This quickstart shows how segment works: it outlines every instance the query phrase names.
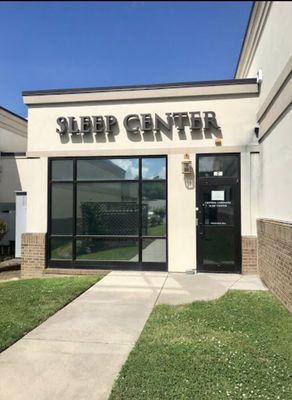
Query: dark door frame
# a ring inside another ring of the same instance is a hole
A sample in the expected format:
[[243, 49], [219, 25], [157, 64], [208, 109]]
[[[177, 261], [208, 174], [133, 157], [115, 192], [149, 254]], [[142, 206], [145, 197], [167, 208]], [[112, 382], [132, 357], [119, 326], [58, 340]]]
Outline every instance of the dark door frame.
[[[196, 230], [196, 243], [197, 247], [196, 251], [197, 269], [198, 272], [235, 273], [241, 273], [242, 265], [242, 261], [241, 257], [242, 253], [241, 244], [241, 164], [240, 153], [198, 153], [196, 156], [196, 219], [197, 223]], [[202, 254], [200, 248], [200, 231], [202, 223], [203, 214], [200, 209], [201, 198], [201, 192], [200, 187], [218, 185], [225, 185], [234, 185], [235, 203], [234, 223], [235, 245], [235, 264], [233, 268], [227, 268], [223, 270], [215, 266], [202, 266]], [[238, 177], [199, 177], [199, 158], [203, 156], [226, 156], [233, 156], [237, 157], [238, 167]]]

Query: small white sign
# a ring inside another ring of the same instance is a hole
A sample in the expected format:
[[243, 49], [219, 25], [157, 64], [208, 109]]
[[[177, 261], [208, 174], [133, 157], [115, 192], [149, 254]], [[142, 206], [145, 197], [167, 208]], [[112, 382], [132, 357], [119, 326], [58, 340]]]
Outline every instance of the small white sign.
[[211, 194], [211, 200], [214, 201], [224, 201], [224, 190], [222, 191], [213, 191], [212, 189]]
[[223, 171], [213, 171], [213, 176], [223, 176]]

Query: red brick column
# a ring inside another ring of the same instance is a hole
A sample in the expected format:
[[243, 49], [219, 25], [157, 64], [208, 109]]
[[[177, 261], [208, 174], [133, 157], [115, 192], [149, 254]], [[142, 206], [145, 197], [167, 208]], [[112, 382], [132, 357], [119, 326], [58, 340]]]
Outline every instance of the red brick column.
[[39, 277], [43, 275], [45, 267], [46, 241], [46, 233], [24, 233], [22, 236], [21, 252], [22, 256], [21, 267], [21, 274], [22, 278], [30, 278]]
[[242, 274], [258, 274], [257, 257], [257, 237], [255, 236], [243, 236], [242, 239]]
[[292, 223], [288, 223], [284, 222], [267, 219], [260, 219], [257, 221], [258, 241], [258, 260], [259, 274], [261, 278], [266, 285], [292, 313]]

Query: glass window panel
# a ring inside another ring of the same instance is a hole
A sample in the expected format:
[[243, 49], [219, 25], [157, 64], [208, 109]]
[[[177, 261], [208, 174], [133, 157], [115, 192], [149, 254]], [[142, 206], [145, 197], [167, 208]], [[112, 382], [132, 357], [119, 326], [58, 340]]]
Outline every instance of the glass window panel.
[[77, 180], [126, 180], [137, 179], [139, 178], [138, 163], [138, 159], [126, 159], [86, 159], [77, 161]]
[[207, 187], [203, 189], [203, 196], [204, 218], [204, 225], [234, 225], [234, 200], [233, 187], [228, 185], [224, 186], [217, 186]]
[[76, 258], [79, 260], [111, 261], [120, 261], [137, 262], [139, 255], [138, 239], [111, 239], [89, 238], [85, 238], [83, 239], [78, 239], [76, 242]]
[[73, 230], [73, 184], [69, 183], [53, 183], [51, 186], [51, 234], [72, 234]]
[[73, 160], [52, 160], [52, 168], [51, 172], [52, 180], [73, 180]]
[[50, 243], [50, 257], [51, 259], [60, 260], [71, 260], [72, 258], [72, 239], [70, 238], [51, 238]]
[[145, 236], [166, 236], [166, 182], [143, 182], [142, 187], [142, 234]]
[[166, 262], [166, 240], [164, 239], [143, 239], [142, 244], [142, 261], [145, 262]]
[[233, 155], [218, 155], [214, 156], [199, 156], [199, 176], [202, 177], [234, 177], [239, 176], [239, 172], [238, 157]]
[[234, 263], [235, 252], [234, 245], [234, 233], [233, 228], [225, 228], [223, 229], [219, 227], [205, 227], [204, 234], [202, 238], [202, 253], [204, 257], [203, 262], [205, 264], [215, 264], [219, 266], [221, 265], [233, 265]]
[[77, 234], [112, 235], [138, 235], [139, 216], [138, 193], [138, 183], [122, 182], [116, 183], [77, 183]]
[[166, 159], [163, 157], [152, 157], [150, 158], [143, 158], [142, 161], [142, 179], [146, 180], [165, 179], [166, 179]]

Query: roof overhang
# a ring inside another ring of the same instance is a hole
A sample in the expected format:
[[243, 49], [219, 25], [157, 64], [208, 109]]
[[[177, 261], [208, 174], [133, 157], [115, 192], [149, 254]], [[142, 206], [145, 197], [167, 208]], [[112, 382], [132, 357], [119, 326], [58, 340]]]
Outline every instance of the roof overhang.
[[0, 107], [0, 128], [6, 131], [12, 132], [18, 135], [25, 137], [27, 137], [27, 120], [19, 115], [1, 106]]
[[100, 102], [128, 100], [159, 99], [175, 98], [194, 97], [239, 95], [254, 95], [258, 94], [258, 86], [255, 79], [235, 79], [231, 80], [207, 81], [164, 84], [133, 86], [126, 86], [91, 88], [41, 90], [37, 91], [26, 91], [22, 92], [24, 103], [30, 106], [45, 104], [73, 103], [86, 102]]

